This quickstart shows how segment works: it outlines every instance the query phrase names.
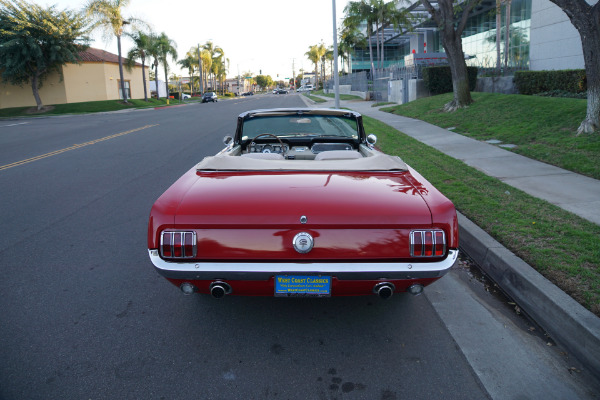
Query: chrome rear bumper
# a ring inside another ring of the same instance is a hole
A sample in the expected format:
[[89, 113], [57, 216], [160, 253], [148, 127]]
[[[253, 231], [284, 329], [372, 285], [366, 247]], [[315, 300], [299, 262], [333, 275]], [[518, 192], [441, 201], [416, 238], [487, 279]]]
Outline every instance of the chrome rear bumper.
[[157, 250], [149, 250], [149, 256], [159, 274], [167, 278], [193, 280], [211, 280], [215, 279], [230, 280], [266, 280], [275, 275], [308, 275], [306, 274], [335, 276], [339, 279], [346, 280], [412, 279], [438, 278], [446, 274], [457, 260], [458, 250], [449, 250], [449, 254], [445, 259], [433, 262], [413, 262], [409, 263], [397, 262], [366, 263], [354, 262], [342, 263], [338, 262], [328, 263], [305, 263], [291, 262], [287, 263], [279, 262], [270, 263], [266, 262], [172, 262], [163, 260], [159, 255]]

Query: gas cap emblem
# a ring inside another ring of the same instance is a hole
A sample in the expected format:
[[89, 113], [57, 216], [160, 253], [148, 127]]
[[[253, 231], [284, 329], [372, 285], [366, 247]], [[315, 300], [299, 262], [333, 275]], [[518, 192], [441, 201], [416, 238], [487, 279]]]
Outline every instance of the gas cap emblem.
[[310, 252], [312, 250], [314, 243], [313, 237], [309, 233], [301, 232], [296, 235], [293, 240], [293, 245], [295, 250], [300, 253], [303, 254]]

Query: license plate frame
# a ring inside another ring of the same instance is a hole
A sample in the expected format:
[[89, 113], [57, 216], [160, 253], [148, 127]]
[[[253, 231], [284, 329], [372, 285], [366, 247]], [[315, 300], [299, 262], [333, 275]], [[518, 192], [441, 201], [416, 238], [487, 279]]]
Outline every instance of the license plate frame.
[[331, 297], [331, 276], [315, 275], [275, 275], [274, 296], [277, 297]]

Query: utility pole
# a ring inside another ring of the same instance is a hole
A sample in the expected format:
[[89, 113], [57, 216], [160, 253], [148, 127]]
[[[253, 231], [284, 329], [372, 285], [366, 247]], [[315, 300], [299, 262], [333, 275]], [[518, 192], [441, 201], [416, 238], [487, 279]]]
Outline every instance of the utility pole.
[[295, 72], [295, 58], [293, 58], [292, 69], [293, 70], [292, 77], [293, 82], [294, 86], [294, 88], [296, 87]]
[[334, 78], [335, 107], [338, 109], [340, 108], [339, 83], [338, 66], [338, 51], [337, 38], [336, 15], [336, 1], [332, 0], [333, 18], [333, 32], [334, 54], [334, 72], [333, 70]]

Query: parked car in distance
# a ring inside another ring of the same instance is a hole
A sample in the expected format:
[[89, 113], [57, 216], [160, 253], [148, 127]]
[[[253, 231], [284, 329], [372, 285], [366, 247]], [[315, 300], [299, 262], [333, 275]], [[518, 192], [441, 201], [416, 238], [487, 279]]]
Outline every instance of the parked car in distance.
[[191, 98], [191, 95], [184, 93], [182, 93], [182, 98], [183, 100]]
[[252, 96], [255, 94], [252, 92], [245, 92], [240, 95], [242, 96]]
[[430, 183], [398, 157], [384, 154], [374, 148], [376, 137], [365, 134], [360, 114], [347, 110], [301, 108], [254, 110], [238, 115], [235, 136], [225, 136], [225, 148], [214, 156], [207, 157], [190, 169], [158, 198], [151, 209], [147, 236], [149, 256], [157, 272], [186, 294], [203, 293], [219, 298], [228, 295], [291, 297], [316, 297], [370, 295], [386, 298], [404, 291], [417, 296], [427, 286], [447, 273], [458, 258], [458, 222], [454, 205]]
[[315, 89], [313, 85], [304, 85], [297, 89], [297, 92], [309, 92]]
[[211, 101], [209, 102], [216, 102], [218, 101], [218, 97], [216, 93], [214, 92], [207, 92], [203, 94], [201, 102], [204, 103]]

